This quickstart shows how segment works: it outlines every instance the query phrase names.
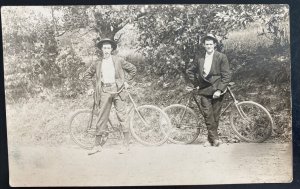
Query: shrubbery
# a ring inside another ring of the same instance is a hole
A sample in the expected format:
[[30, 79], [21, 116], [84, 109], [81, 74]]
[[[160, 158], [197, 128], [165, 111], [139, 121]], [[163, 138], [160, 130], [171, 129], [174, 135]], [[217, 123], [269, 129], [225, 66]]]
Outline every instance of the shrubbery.
[[[164, 107], [176, 102], [184, 94], [185, 78], [185, 70], [193, 62], [195, 55], [204, 51], [200, 42], [201, 37], [208, 32], [216, 33], [222, 42], [221, 48], [227, 55], [234, 72], [233, 80], [237, 85], [237, 97], [242, 100], [250, 99], [262, 104], [268, 108], [274, 118], [276, 126], [275, 130], [276, 136], [283, 140], [287, 140], [291, 138], [290, 116], [290, 57], [288, 25], [288, 11], [286, 6], [278, 5], [212, 5], [159, 5], [101, 6], [55, 7], [41, 8], [50, 15], [30, 8], [9, 8], [3, 9], [3, 41], [6, 102], [16, 105], [24, 103], [35, 103], [35, 99], [52, 99], [54, 103], [59, 99], [80, 101], [85, 91], [85, 82], [79, 79], [79, 75], [85, 71], [90, 64], [94, 62], [97, 51], [94, 44], [97, 37], [109, 37], [108, 32], [119, 41], [119, 54], [138, 67], [138, 74], [134, 82], [134, 92], [140, 104], [156, 104]], [[228, 132], [228, 127], [222, 127], [222, 132]], [[60, 116], [56, 119], [65, 119]]]

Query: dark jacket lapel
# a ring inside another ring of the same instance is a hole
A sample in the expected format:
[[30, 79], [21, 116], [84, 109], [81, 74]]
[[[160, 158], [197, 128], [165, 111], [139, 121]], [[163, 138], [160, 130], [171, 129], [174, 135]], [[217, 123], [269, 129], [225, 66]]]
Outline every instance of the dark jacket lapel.
[[200, 58], [199, 61], [199, 63], [200, 75], [203, 76], [204, 64], [205, 58]]
[[123, 71], [120, 69], [122, 69], [120, 63], [120, 61], [114, 56], [112, 56], [113, 64], [114, 62], [115, 73], [115, 77], [116, 79], [120, 79], [121, 77], [121, 73], [119, 72]]
[[210, 72], [212, 72], [216, 69], [216, 65], [218, 60], [218, 52], [216, 51], [214, 51], [212, 62], [211, 68], [209, 74], [208, 75], [212, 73]]
[[118, 67], [117, 64], [117, 63], [114, 56], [112, 56], [112, 60], [114, 65], [115, 71], [115, 79], [118, 78], [118, 68], [116, 67]]
[[203, 75], [204, 68], [205, 56], [204, 57], [199, 59], [199, 69], [200, 73], [199, 74], [204, 81], [209, 82]]
[[97, 73], [97, 79], [100, 83], [101, 82], [102, 74], [102, 62], [103, 58], [101, 56], [98, 61], [99, 62], [98, 65], [96, 75]]

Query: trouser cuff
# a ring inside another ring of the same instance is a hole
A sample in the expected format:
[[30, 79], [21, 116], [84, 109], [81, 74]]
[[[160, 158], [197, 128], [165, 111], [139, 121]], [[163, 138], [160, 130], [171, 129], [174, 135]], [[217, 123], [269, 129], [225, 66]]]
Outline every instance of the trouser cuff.
[[100, 135], [96, 135], [95, 144], [96, 146], [100, 146], [98, 145], [103, 146], [105, 144], [108, 138], [108, 134], [109, 133], [105, 132]]

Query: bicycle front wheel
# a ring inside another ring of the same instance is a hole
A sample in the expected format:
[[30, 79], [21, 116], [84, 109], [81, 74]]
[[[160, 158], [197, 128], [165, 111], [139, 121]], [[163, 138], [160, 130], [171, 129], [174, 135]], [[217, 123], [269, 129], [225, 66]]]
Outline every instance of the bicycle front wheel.
[[171, 124], [170, 120], [166, 114], [165, 112], [164, 112], [159, 108], [155, 106], [151, 105], [144, 105], [137, 108], [137, 111], [134, 111], [130, 120], [130, 130], [133, 137], [139, 142], [144, 145], [155, 146], [161, 145], [162, 144], [166, 142], [168, 138], [167, 131], [168, 131]]
[[231, 126], [233, 130], [236, 134], [239, 137], [243, 140], [249, 142], [262, 142], [269, 138], [272, 132], [273, 125], [273, 121], [271, 116], [267, 109], [261, 105], [255, 102], [249, 101], [243, 101], [245, 102], [240, 102], [235, 105], [233, 105], [230, 118]]
[[[90, 124], [92, 112], [92, 111], [87, 109], [85, 110], [78, 110], [72, 114], [72, 115], [69, 121], [69, 129], [71, 137], [74, 142], [81, 147], [85, 149], [92, 149], [92, 148], [95, 144], [95, 128], [91, 127]], [[95, 114], [93, 117], [93, 122], [92, 122], [94, 125], [97, 117]]]
[[179, 104], [174, 104], [165, 108], [164, 110], [169, 117], [171, 121], [172, 126], [167, 139], [173, 143], [182, 144], [189, 144], [195, 141], [199, 135], [200, 133], [199, 121], [197, 116], [195, 112], [190, 108], [186, 106]]

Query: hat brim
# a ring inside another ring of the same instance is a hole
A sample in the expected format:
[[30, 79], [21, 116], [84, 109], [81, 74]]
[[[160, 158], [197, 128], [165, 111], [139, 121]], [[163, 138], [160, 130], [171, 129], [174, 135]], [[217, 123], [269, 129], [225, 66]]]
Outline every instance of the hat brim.
[[213, 40], [215, 42], [213, 43], [218, 43], [218, 40], [215, 38], [210, 36], [206, 36], [202, 39], [202, 43], [206, 42], [204, 41], [208, 39], [210, 40]]
[[115, 42], [109, 39], [106, 39], [102, 40], [95, 45], [100, 49], [101, 49], [104, 43], [108, 43], [111, 44], [111, 45], [114, 51], [117, 47], [117, 46]]

